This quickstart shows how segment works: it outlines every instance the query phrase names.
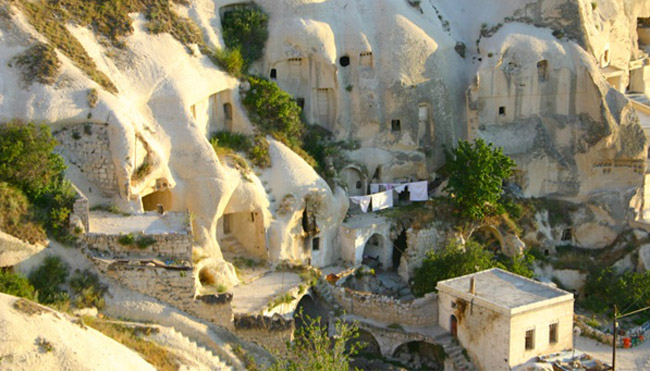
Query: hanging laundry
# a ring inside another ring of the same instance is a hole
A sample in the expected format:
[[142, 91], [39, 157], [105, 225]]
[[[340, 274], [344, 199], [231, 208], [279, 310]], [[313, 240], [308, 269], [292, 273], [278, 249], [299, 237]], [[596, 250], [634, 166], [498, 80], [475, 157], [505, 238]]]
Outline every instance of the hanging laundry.
[[370, 192], [371, 194], [378, 193], [379, 191], [379, 184], [375, 183], [371, 183], [370, 186]]
[[352, 202], [359, 205], [362, 212], [365, 213], [367, 212], [370, 204], [371, 198], [370, 196], [352, 196], [354, 197], [350, 197], [351, 202]]
[[405, 184], [393, 183], [395, 184], [391, 184], [392, 187], [394, 191], [398, 192], [396, 193], [401, 193], [406, 189], [407, 185]]
[[408, 183], [408, 188], [410, 192], [410, 196], [409, 201], [428, 201], [428, 181], [421, 181], [419, 182]]
[[372, 199], [373, 211], [376, 211], [388, 208], [393, 207], [393, 194], [392, 190], [374, 194], [370, 196]]

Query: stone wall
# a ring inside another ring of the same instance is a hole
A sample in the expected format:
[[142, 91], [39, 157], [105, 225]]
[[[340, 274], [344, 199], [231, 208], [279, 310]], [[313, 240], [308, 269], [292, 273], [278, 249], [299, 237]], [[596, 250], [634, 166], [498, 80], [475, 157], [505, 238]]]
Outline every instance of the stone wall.
[[186, 312], [225, 328], [232, 329], [233, 325], [233, 314], [231, 304], [233, 294], [203, 295], [194, 297], [196, 289], [194, 275], [190, 266], [166, 266], [145, 261], [112, 260], [94, 259], [95, 263], [102, 272], [130, 289], [153, 297], [176, 307]]
[[147, 234], [146, 237], [154, 239], [155, 243], [145, 248], [139, 248], [135, 246], [125, 246], [119, 243], [119, 239], [124, 236], [118, 235], [109, 235], [93, 233], [87, 233], [82, 238], [83, 243], [90, 249], [101, 256], [115, 258], [149, 258], [156, 257], [191, 262], [193, 237], [190, 233], [158, 234]]
[[[386, 296], [352, 290], [348, 288], [332, 285], [322, 279], [315, 288], [319, 295], [327, 301], [334, 305], [336, 309], [341, 309], [348, 314], [362, 317], [387, 324], [397, 323], [403, 325], [424, 327], [438, 325], [438, 306], [437, 295], [433, 293], [427, 294], [423, 298], [407, 301], [403, 301]], [[337, 282], [342, 283], [344, 278]]]
[[81, 172], [107, 196], [119, 195], [119, 186], [110, 148], [110, 142], [108, 132], [108, 124], [87, 123], [66, 127], [54, 133], [54, 135], [60, 145], [57, 147], [57, 151], [62, 154], [69, 164], [76, 166]]

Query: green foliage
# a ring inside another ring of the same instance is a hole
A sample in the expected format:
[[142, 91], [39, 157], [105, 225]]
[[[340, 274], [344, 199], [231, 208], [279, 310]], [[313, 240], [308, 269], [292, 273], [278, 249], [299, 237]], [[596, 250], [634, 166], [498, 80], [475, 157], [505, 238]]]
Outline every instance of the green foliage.
[[[243, 134], [224, 131], [219, 131], [213, 135], [210, 141], [215, 152], [220, 156], [228, 155], [233, 152], [243, 152], [254, 165], [261, 168], [265, 168], [270, 167], [271, 163], [270, 157], [268, 149], [269, 145], [268, 141], [261, 135], [257, 135], [252, 138]], [[243, 170], [248, 170], [248, 164], [242, 164]]]
[[334, 339], [329, 338], [327, 328], [321, 325], [319, 317], [311, 318], [300, 311], [299, 315], [306, 326], [296, 329], [294, 342], [288, 344], [287, 358], [278, 357], [278, 361], [268, 369], [274, 371], [286, 370], [291, 371], [303, 371], [350, 370], [350, 358], [356, 354], [363, 346], [354, 340], [358, 337], [358, 330], [356, 326], [340, 321], [336, 322], [334, 331], [337, 335]]
[[45, 304], [53, 304], [63, 302], [68, 300], [68, 296], [61, 286], [65, 283], [67, 277], [69, 272], [69, 268], [67, 264], [62, 261], [58, 256], [49, 256], [44, 259], [44, 263], [29, 274], [29, 281], [37, 291], [38, 295], [38, 302]]
[[247, 136], [243, 134], [239, 133], [235, 133], [228, 131], [218, 131], [211, 136], [210, 142], [219, 155], [217, 148], [229, 149], [236, 152], [242, 152], [246, 153], [250, 151], [252, 144], [251, 139]]
[[26, 196], [18, 189], [4, 182], [0, 182], [0, 230], [22, 240], [27, 241], [33, 244], [45, 241], [47, 237], [43, 228], [36, 218], [33, 208]]
[[251, 88], [245, 94], [243, 101], [244, 105], [252, 115], [251, 119], [261, 131], [264, 134], [268, 134], [279, 133], [285, 135], [287, 140], [300, 140], [304, 130], [304, 125], [300, 118], [301, 110], [291, 96], [280, 88], [276, 83], [260, 78], [251, 76], [247, 78]]
[[614, 303], [620, 309], [628, 312], [648, 306], [650, 306], [650, 273], [644, 273], [626, 272], [619, 275], [613, 267], [608, 267], [596, 272], [589, 274], [584, 290], [584, 299], [581, 300], [581, 304], [592, 312], [599, 313], [608, 312], [612, 310]]
[[146, 27], [149, 32], [153, 34], [168, 33], [185, 45], [194, 44], [203, 45], [204, 42], [201, 31], [191, 20], [180, 16], [171, 9], [170, 0], [140, 0], [141, 4], [146, 6], [146, 17], [148, 21]]
[[0, 270], [0, 292], [19, 297], [22, 297], [31, 300], [35, 300], [35, 290], [28, 280], [28, 279], [19, 274], [17, 274], [7, 271]]
[[436, 291], [436, 284], [440, 281], [493, 268], [498, 268], [531, 278], [533, 274], [532, 268], [535, 260], [533, 255], [527, 252], [522, 256], [511, 258], [501, 255], [495, 255], [474, 241], [470, 240], [463, 246], [456, 242], [451, 243], [440, 251], [430, 250], [420, 267], [416, 269], [413, 282], [412, 289], [416, 296], [422, 296], [430, 292]]
[[125, 235], [121, 235], [118, 239], [118, 243], [124, 246], [129, 246], [134, 245], [135, 241], [135, 236], [131, 233], [129, 233]]
[[141, 235], [136, 239], [135, 244], [138, 248], [143, 249], [144, 249], [156, 243], [156, 241], [153, 237], [144, 235]]
[[153, 169], [152, 164], [146, 161], [146, 160], [140, 165], [139, 165], [132, 175], [132, 181], [136, 182], [142, 180], [149, 174], [150, 174]]
[[74, 301], [76, 308], [95, 307], [98, 309], [102, 309], [105, 304], [103, 297], [108, 288], [100, 282], [99, 277], [95, 274], [88, 270], [80, 271], [77, 269], [70, 279], [70, 287], [75, 297]]
[[492, 253], [484, 249], [477, 243], [469, 240], [464, 247], [457, 242], [451, 243], [443, 249], [438, 251], [430, 250], [427, 255], [422, 264], [415, 272], [412, 289], [416, 296], [422, 296], [427, 293], [435, 291], [436, 284], [440, 281], [468, 274], [495, 267]]
[[211, 56], [214, 63], [221, 67], [226, 71], [233, 76], [239, 76], [243, 73], [244, 65], [244, 60], [239, 49], [230, 50], [228, 49], [221, 49], [215, 51]]
[[263, 55], [264, 48], [268, 35], [268, 17], [257, 5], [253, 5], [230, 10], [225, 12], [222, 18], [222, 25], [223, 37], [226, 47], [231, 50], [236, 50], [240, 51], [244, 62], [244, 68], [247, 70], [249, 66]]
[[64, 172], [66, 167], [62, 158], [53, 152], [57, 143], [52, 136], [48, 126], [43, 125], [25, 124], [17, 122], [11, 122], [0, 127], [0, 180], [20, 189], [34, 206], [35, 215], [58, 239], [66, 236], [69, 215], [75, 196], [73, 188], [65, 178]]
[[453, 200], [462, 215], [475, 220], [481, 219], [485, 215], [498, 213], [503, 181], [511, 175], [512, 170], [516, 165], [514, 161], [504, 154], [501, 148], [493, 148], [491, 144], [487, 144], [481, 139], [477, 139], [473, 145], [466, 141], [459, 141], [457, 147], [451, 151], [446, 151], [446, 170], [449, 175], [448, 185], [444, 189], [452, 194]]
[[48, 44], [38, 42], [33, 45], [24, 52], [13, 59], [18, 66], [22, 67], [23, 77], [24, 81], [30, 84], [36, 81], [42, 84], [50, 85], [55, 82], [60, 73], [61, 63], [56, 53], [55, 48]]

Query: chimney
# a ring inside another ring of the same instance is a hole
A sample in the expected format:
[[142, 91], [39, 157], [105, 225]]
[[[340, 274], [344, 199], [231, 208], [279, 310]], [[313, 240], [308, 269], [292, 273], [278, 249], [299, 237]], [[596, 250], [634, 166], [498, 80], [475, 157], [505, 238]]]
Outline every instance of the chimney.
[[469, 287], [469, 292], [471, 295], [475, 295], [476, 294], [475, 285], [475, 278], [473, 277], [470, 278]]

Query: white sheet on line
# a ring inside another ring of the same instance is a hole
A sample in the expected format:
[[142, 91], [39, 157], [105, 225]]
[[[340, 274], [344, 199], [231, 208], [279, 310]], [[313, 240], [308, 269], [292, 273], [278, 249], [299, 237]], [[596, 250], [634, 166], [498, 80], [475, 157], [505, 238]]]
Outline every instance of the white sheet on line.
[[359, 205], [362, 212], [365, 213], [368, 211], [369, 203], [370, 205], [371, 197], [369, 196], [354, 196], [349, 199], [354, 203]]
[[386, 191], [379, 193], [373, 194], [370, 196], [372, 199], [373, 211], [376, 211], [388, 208], [393, 207], [393, 190], [388, 190], [390, 191]]
[[410, 201], [428, 201], [428, 181], [421, 181], [419, 182], [408, 183], [408, 187], [410, 194]]

